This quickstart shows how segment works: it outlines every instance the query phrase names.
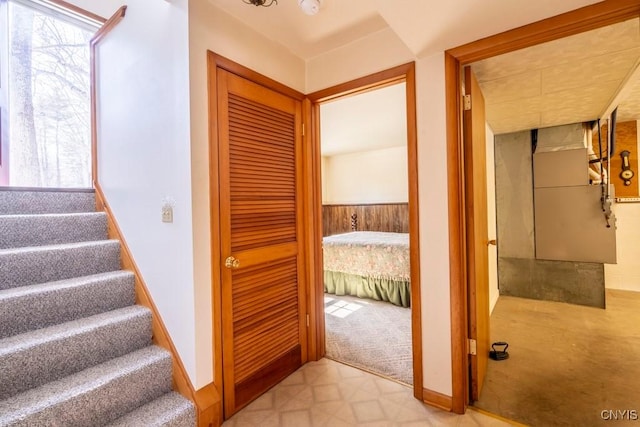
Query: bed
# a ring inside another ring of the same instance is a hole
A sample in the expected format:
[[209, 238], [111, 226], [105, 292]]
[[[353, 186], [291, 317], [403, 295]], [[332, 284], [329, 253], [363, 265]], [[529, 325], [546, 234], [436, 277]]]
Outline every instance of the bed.
[[410, 273], [409, 250], [409, 233], [401, 233], [361, 231], [346, 233], [323, 237], [324, 277], [324, 289], [326, 293], [341, 295], [348, 295], [390, 302], [396, 305], [406, 307], [410, 307]]

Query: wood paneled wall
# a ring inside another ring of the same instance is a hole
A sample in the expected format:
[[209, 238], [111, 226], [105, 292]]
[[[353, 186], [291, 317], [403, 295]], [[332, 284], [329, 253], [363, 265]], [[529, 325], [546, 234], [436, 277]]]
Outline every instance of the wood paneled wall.
[[386, 203], [384, 204], [330, 205], [323, 205], [323, 236], [345, 233], [353, 231], [351, 226], [353, 213], [357, 214], [357, 226], [356, 231], [377, 231], [409, 233], [409, 224], [408, 203]]

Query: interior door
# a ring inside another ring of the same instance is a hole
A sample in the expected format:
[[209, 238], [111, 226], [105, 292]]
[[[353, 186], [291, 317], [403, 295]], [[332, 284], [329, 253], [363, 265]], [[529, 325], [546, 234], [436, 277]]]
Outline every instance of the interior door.
[[222, 265], [222, 326], [224, 410], [227, 418], [298, 368], [306, 359], [306, 318], [302, 247], [301, 122], [301, 102], [218, 68], [217, 73], [218, 105], [221, 261]]
[[470, 397], [472, 401], [478, 400], [486, 373], [490, 341], [489, 324], [488, 247], [487, 192], [486, 161], [486, 127], [484, 99], [478, 83], [469, 66], [464, 68], [464, 84], [465, 104], [463, 122], [464, 147], [467, 161], [465, 165], [466, 218], [467, 230], [467, 259], [469, 290], [468, 294], [469, 320], [469, 338], [476, 343], [475, 354], [470, 354]]

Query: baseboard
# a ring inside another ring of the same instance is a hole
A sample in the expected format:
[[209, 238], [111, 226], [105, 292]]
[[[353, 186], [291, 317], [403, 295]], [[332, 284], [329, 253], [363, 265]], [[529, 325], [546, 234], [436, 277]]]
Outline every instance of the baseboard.
[[453, 405], [452, 402], [452, 397], [442, 394], [438, 392], [427, 389], [423, 389], [422, 401], [426, 404], [451, 413]]
[[210, 383], [210, 384], [200, 389], [195, 392], [195, 401], [198, 411], [198, 427], [220, 427], [223, 421], [222, 406], [222, 402], [220, 393], [214, 383]]
[[153, 343], [171, 352], [173, 364], [172, 375], [174, 390], [193, 402], [197, 409], [198, 427], [219, 427], [222, 422], [221, 396], [214, 383], [209, 384], [196, 392], [190, 380], [182, 362], [156, 307], [128, 246], [102, 191], [100, 186], [97, 182], [95, 186], [96, 200], [96, 210], [107, 213], [107, 229], [109, 238], [119, 240], [121, 247], [121, 269], [134, 272], [135, 278], [135, 285], [136, 303], [149, 308], [152, 312], [152, 339]]

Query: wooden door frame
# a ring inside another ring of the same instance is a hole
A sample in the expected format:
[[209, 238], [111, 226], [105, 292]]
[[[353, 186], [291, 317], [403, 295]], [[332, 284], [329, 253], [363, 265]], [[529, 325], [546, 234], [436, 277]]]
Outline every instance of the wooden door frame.
[[[223, 400], [223, 350], [222, 346], [223, 338], [222, 321], [223, 317], [222, 298], [222, 261], [220, 230], [220, 215], [219, 164], [218, 105], [217, 70], [222, 69], [279, 93], [300, 101], [305, 101], [305, 95], [287, 86], [215, 53], [207, 51], [208, 83], [209, 153], [210, 216], [211, 235], [212, 283], [213, 330], [214, 382]], [[301, 239], [303, 263], [308, 267], [310, 260], [309, 254], [307, 250], [309, 238], [305, 232]], [[309, 218], [306, 214], [303, 220], [303, 228], [306, 232], [309, 228]], [[310, 286], [308, 268], [304, 275], [307, 286]], [[307, 155], [303, 139], [303, 165]], [[305, 308], [309, 311], [307, 290], [307, 299]], [[309, 348], [309, 333], [307, 339], [307, 351]], [[306, 212], [306, 201], [302, 209]], [[306, 119], [303, 111], [303, 124]], [[307, 175], [303, 170], [303, 175]]]
[[467, 243], [465, 208], [466, 203], [463, 172], [466, 159], [462, 136], [461, 73], [463, 67], [477, 61], [583, 32], [635, 18], [640, 16], [640, 3], [636, 0], [608, 0], [578, 9], [445, 51], [446, 129], [447, 141], [448, 199], [449, 221], [451, 316], [452, 358], [452, 411], [458, 413], [464, 413], [469, 402], [469, 363], [467, 354], [468, 316], [467, 296], [469, 291], [466, 264], [467, 256]]
[[311, 322], [309, 334], [310, 338], [309, 359], [319, 360], [325, 353], [325, 334], [322, 244], [322, 184], [320, 172], [321, 163], [320, 144], [320, 103], [327, 101], [383, 87], [400, 82], [406, 82], [407, 142], [408, 166], [408, 184], [411, 284], [411, 308], [414, 396], [422, 401], [424, 396], [422, 362], [422, 338], [420, 282], [418, 179], [416, 96], [415, 77], [415, 63], [411, 62], [309, 94], [305, 112], [308, 118], [307, 123], [311, 123], [311, 131], [304, 137], [311, 139], [304, 144], [310, 146], [311, 151], [307, 166], [312, 173], [308, 189], [309, 206], [311, 207], [310, 217], [314, 218], [309, 232], [312, 237], [309, 249], [311, 264], [311, 285], [309, 306]]

